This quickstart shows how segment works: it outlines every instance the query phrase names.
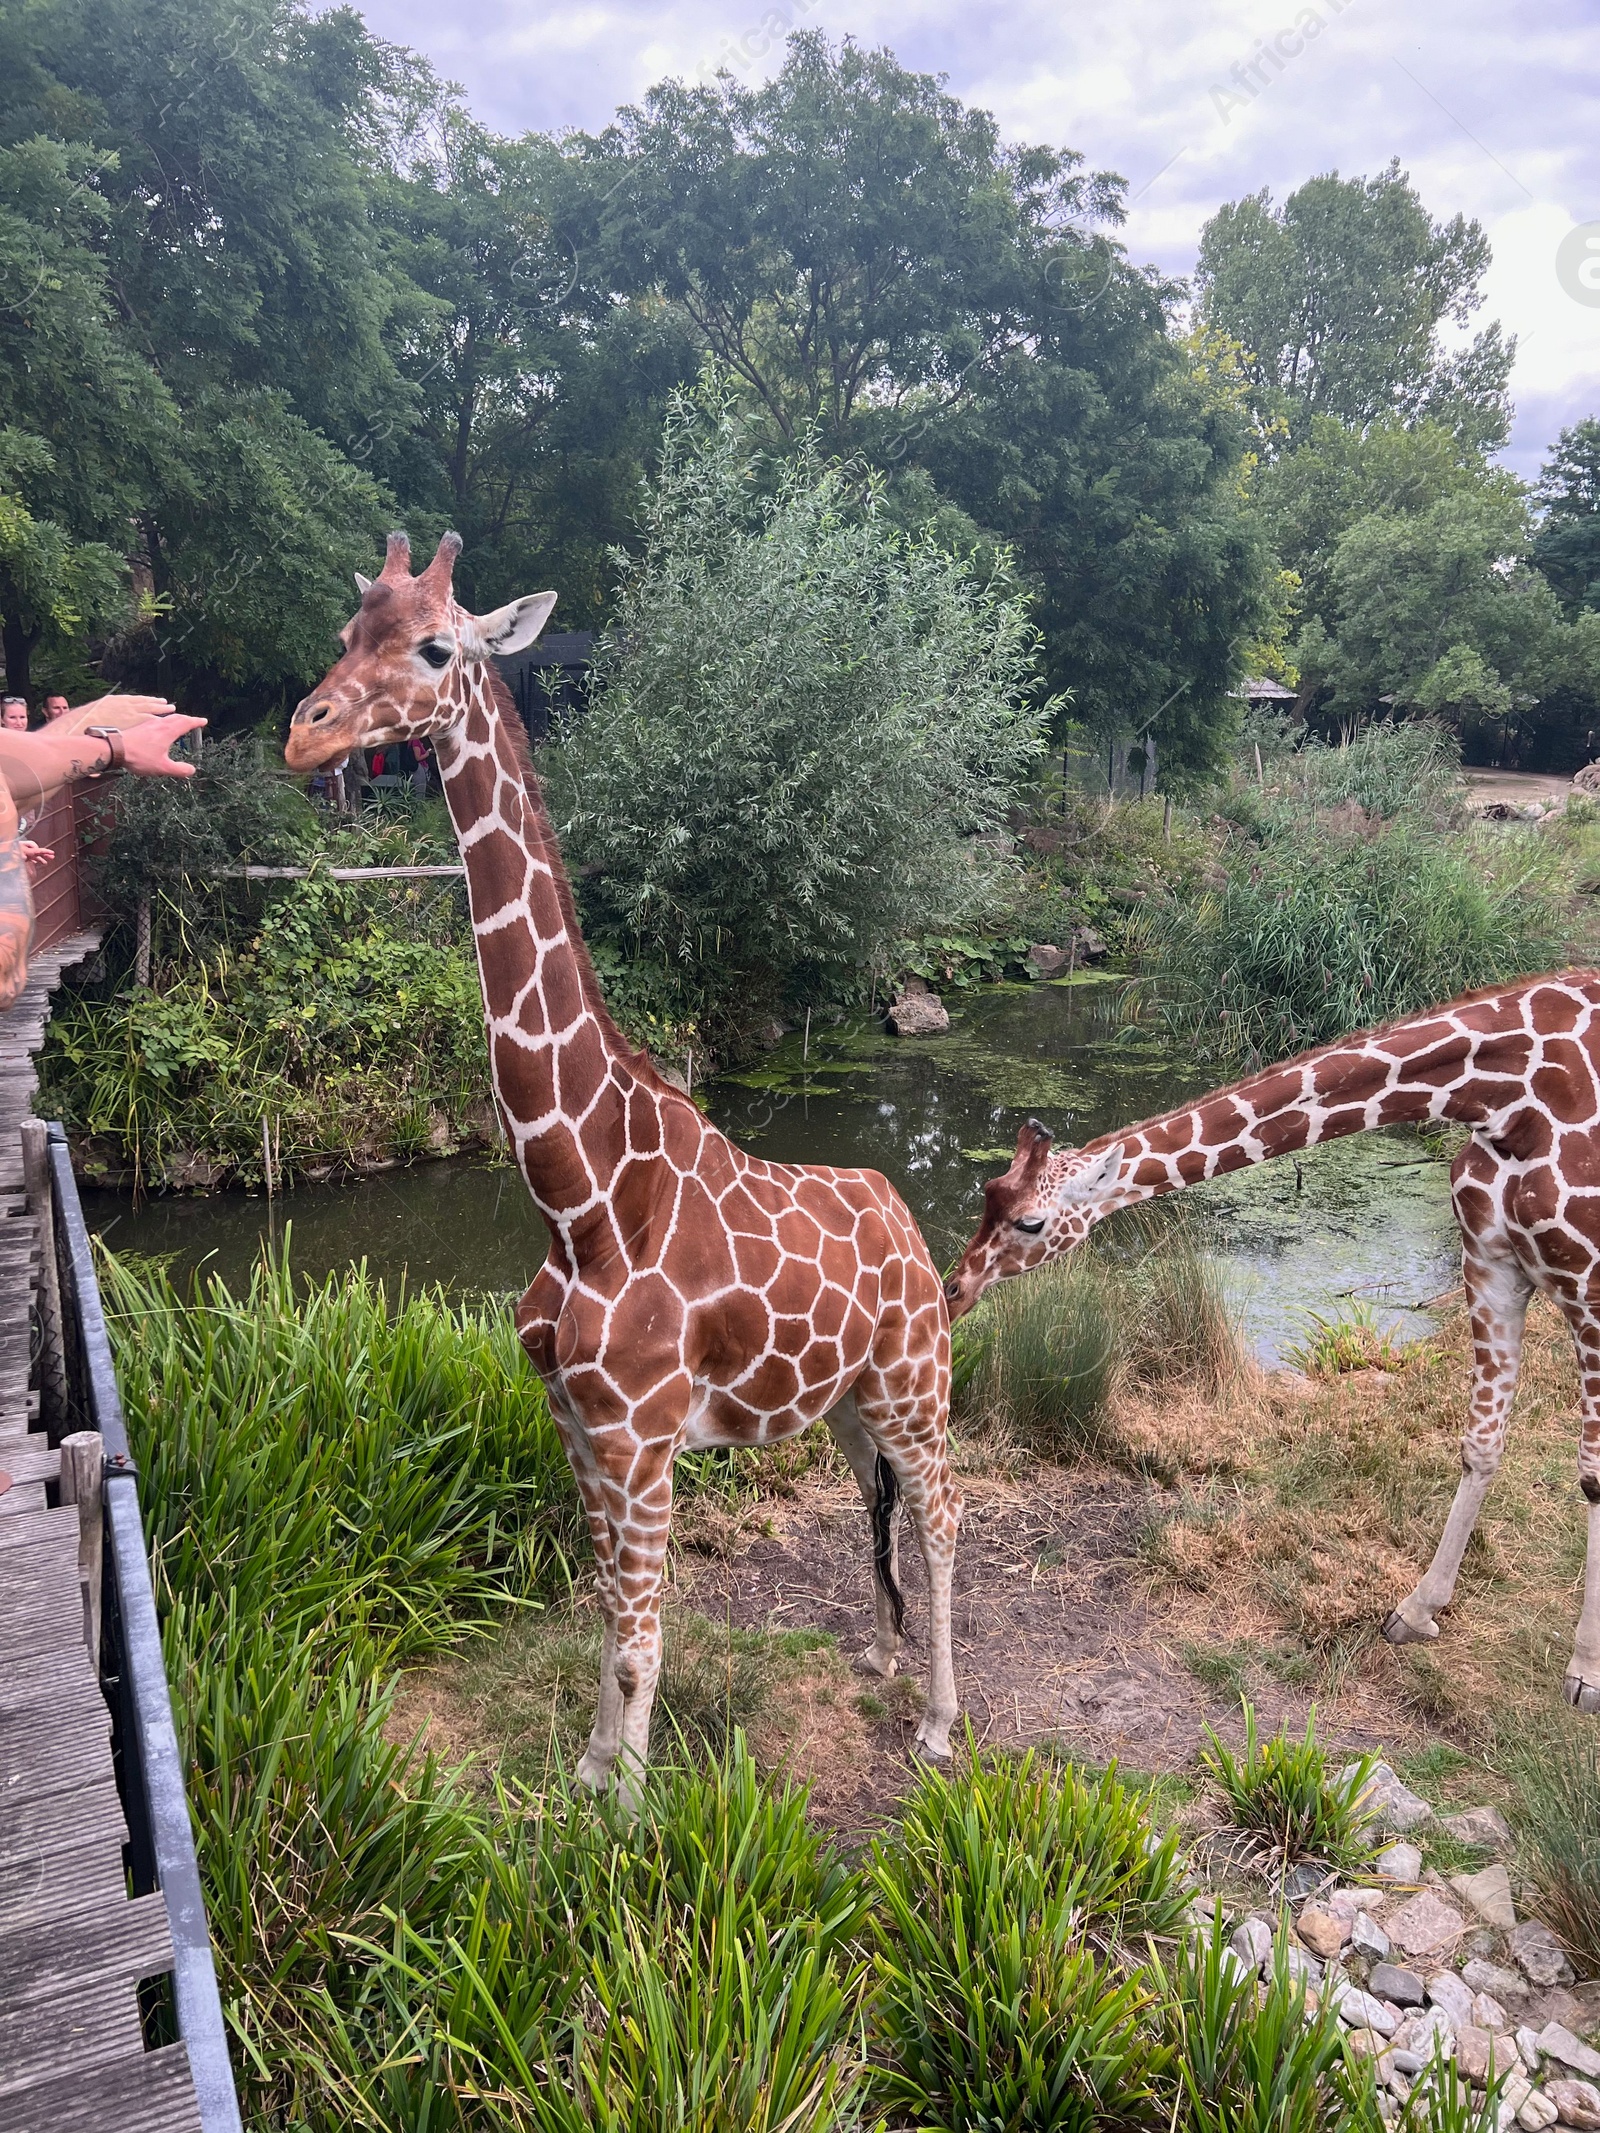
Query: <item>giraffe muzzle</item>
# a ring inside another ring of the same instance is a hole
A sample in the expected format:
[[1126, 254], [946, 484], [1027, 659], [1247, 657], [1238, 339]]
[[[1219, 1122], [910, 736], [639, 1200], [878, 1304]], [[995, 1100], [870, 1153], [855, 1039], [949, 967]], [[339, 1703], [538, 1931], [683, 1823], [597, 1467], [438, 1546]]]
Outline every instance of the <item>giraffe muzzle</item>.
[[339, 708], [330, 697], [315, 696], [302, 701], [294, 713], [285, 746], [285, 760], [289, 769], [298, 774], [307, 774], [341, 758], [349, 752], [352, 742], [347, 720], [339, 715]]

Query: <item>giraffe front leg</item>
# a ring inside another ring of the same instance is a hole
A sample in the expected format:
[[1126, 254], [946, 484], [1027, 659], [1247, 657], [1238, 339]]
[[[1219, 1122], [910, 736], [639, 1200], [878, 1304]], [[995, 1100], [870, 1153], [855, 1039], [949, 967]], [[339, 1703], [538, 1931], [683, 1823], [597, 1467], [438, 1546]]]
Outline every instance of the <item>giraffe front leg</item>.
[[622, 1742], [623, 1698], [615, 1673], [617, 1610], [615, 1542], [607, 1506], [605, 1485], [584, 1435], [563, 1418], [553, 1400], [551, 1407], [579, 1492], [595, 1558], [596, 1596], [603, 1623], [597, 1710], [589, 1741], [574, 1774], [579, 1783], [594, 1791], [605, 1791]]
[[637, 1452], [625, 1488], [609, 1488], [608, 1501], [616, 1539], [617, 1616], [610, 1670], [621, 1704], [620, 1752], [615, 1774], [620, 1798], [632, 1815], [639, 1811], [648, 1756], [651, 1716], [662, 1664], [662, 1611], [665, 1562], [670, 1529], [673, 1463], [679, 1432], [647, 1441]]
[[1563, 1683], [1566, 1702], [1587, 1715], [1600, 1715], [1600, 1319], [1587, 1307], [1569, 1314], [1580, 1368], [1582, 1421], [1579, 1460], [1579, 1484], [1587, 1503], [1587, 1547], [1584, 1597], [1573, 1652]]
[[1465, 1551], [1502, 1456], [1519, 1367], [1523, 1330], [1530, 1291], [1526, 1275], [1508, 1252], [1479, 1256], [1468, 1250], [1463, 1267], [1474, 1345], [1473, 1388], [1469, 1418], [1462, 1442], [1462, 1473], [1438, 1547], [1421, 1581], [1382, 1624], [1383, 1636], [1392, 1644], [1435, 1640], [1439, 1634], [1436, 1614], [1451, 1603]]

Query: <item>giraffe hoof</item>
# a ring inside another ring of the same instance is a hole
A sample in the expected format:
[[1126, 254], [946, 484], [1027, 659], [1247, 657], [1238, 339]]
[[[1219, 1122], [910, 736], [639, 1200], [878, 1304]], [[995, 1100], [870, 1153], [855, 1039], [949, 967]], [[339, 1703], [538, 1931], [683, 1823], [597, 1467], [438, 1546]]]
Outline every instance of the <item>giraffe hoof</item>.
[[1425, 1626], [1419, 1627], [1407, 1621], [1397, 1609], [1392, 1612], [1383, 1623], [1381, 1633], [1390, 1644], [1395, 1645], [1436, 1640], [1440, 1634], [1437, 1622], [1430, 1621]]
[[952, 1753], [949, 1737], [950, 1721], [936, 1722], [925, 1718], [914, 1736], [914, 1751], [924, 1759], [937, 1762], [951, 1761]]
[[1577, 1674], [1568, 1674], [1564, 1681], [1564, 1693], [1567, 1703], [1586, 1715], [1600, 1715], [1600, 1682], [1592, 1682]]
[[897, 1658], [895, 1653], [883, 1654], [875, 1643], [861, 1654], [861, 1665], [864, 1670], [884, 1679], [894, 1678], [897, 1670]]
[[576, 1767], [575, 1776], [577, 1783], [592, 1792], [603, 1793], [608, 1789], [612, 1765], [589, 1750], [583, 1756]]

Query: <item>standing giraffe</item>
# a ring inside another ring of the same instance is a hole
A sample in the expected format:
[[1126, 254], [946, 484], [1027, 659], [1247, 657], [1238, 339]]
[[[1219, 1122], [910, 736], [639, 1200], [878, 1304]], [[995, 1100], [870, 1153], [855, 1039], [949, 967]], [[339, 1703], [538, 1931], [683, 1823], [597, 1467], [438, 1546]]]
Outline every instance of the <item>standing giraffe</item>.
[[484, 616], [469, 615], [452, 596], [458, 535], [446, 533], [429, 567], [413, 577], [406, 536], [394, 533], [378, 580], [358, 577], [362, 605], [342, 634], [343, 655], [294, 713], [285, 759], [304, 775], [357, 748], [431, 737], [466, 870], [497, 1104], [523, 1175], [550, 1233], [549, 1255], [515, 1314], [519, 1335], [547, 1390], [592, 1535], [604, 1629], [598, 1714], [578, 1776], [601, 1788], [623, 1752], [622, 1786], [635, 1798], [661, 1659], [661, 1597], [675, 1458], [686, 1449], [776, 1443], [825, 1418], [852, 1469], [872, 1522], [877, 1630], [865, 1663], [892, 1675], [902, 1626], [892, 1521], [897, 1494], [905, 1497], [928, 1571], [931, 1689], [917, 1738], [925, 1753], [947, 1757], [955, 1703], [949, 1595], [961, 1497], [948, 1467], [949, 1329], [939, 1278], [912, 1217], [888, 1181], [873, 1172], [763, 1163], [733, 1145], [620, 1036], [609, 1015], [582, 939], [558, 847], [518, 721], [492, 661], [534, 641], [555, 605], [555, 593], [532, 594]]
[[1011, 1169], [985, 1186], [985, 1215], [945, 1288], [953, 1319], [964, 1315], [995, 1280], [1024, 1272], [1070, 1251], [1111, 1211], [1336, 1137], [1405, 1122], [1450, 1119], [1472, 1129], [1451, 1173], [1473, 1343], [1473, 1390], [1462, 1450], [1462, 1474], [1439, 1546], [1425, 1575], [1382, 1625], [1393, 1644], [1434, 1639], [1438, 1612], [1449, 1605], [1467, 1544], [1504, 1448], [1527, 1306], [1535, 1289], [1551, 1297], [1572, 1328], [1581, 1377], [1580, 1488], [1589, 1505], [1586, 1589], [1564, 1695], [1581, 1711], [1600, 1714], [1600, 974], [1576, 971], [1487, 990], [1303, 1054], [1150, 1122], [1052, 1154], [1050, 1132], [1033, 1121], [1021, 1131]]

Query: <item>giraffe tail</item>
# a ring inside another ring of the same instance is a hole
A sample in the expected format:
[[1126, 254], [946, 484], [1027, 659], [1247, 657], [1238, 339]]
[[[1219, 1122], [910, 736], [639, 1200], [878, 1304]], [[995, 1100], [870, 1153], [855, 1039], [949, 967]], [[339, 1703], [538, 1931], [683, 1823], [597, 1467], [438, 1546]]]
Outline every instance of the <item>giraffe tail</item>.
[[875, 1578], [889, 1600], [892, 1609], [894, 1630], [897, 1637], [903, 1635], [904, 1601], [892, 1571], [892, 1524], [898, 1489], [895, 1473], [881, 1451], [877, 1456], [875, 1468], [876, 1498], [872, 1512], [873, 1564]]

